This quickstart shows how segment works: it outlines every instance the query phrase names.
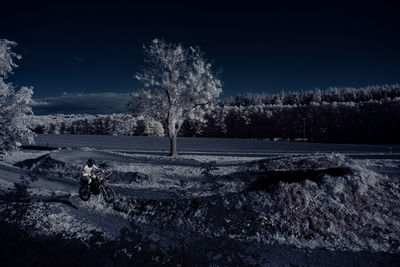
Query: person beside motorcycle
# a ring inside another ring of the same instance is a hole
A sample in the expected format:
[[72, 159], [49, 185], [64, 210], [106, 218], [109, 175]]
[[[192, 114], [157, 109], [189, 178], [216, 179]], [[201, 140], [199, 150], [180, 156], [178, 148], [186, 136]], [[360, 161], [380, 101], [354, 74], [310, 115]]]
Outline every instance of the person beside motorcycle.
[[88, 159], [86, 164], [85, 165], [83, 169], [82, 174], [83, 179], [87, 181], [88, 185], [89, 184], [93, 181], [91, 180], [97, 178], [95, 174], [94, 175], [93, 170], [100, 169], [95, 165], [95, 161], [92, 159]]

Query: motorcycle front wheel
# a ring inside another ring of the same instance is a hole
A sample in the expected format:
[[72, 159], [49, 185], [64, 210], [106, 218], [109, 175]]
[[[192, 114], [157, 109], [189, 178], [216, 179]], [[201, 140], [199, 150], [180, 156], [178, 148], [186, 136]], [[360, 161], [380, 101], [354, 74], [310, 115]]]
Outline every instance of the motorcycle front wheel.
[[109, 187], [108, 186], [104, 186], [102, 189], [102, 191], [104, 199], [107, 203], [111, 203], [113, 202], [115, 198], [115, 194], [113, 190]]
[[85, 201], [89, 200], [91, 195], [90, 190], [88, 186], [81, 186], [79, 190], [79, 195], [81, 199], [81, 200]]

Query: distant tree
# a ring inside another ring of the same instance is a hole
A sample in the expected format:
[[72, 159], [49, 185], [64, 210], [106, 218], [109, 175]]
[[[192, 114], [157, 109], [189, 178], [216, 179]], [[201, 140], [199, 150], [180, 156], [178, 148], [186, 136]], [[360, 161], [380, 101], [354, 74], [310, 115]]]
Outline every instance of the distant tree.
[[280, 95], [274, 95], [272, 99], [272, 104], [281, 106], [283, 103], [282, 103]]
[[0, 39], [0, 146], [2, 151], [17, 149], [21, 141], [33, 142], [34, 134], [29, 128], [29, 120], [28, 115], [32, 114], [31, 104], [33, 91], [31, 87], [23, 87], [18, 90], [10, 83], [6, 83], [5, 80], [9, 74], [12, 74], [13, 69], [17, 67], [17, 65], [14, 61], [14, 59], [19, 59], [22, 57], [11, 50], [17, 43], [4, 39]]
[[154, 39], [149, 46], [144, 46], [145, 59], [146, 67], [136, 75], [137, 79], [142, 82], [145, 88], [140, 91], [134, 100], [136, 104], [130, 107], [136, 112], [141, 112], [161, 122], [166, 128], [166, 132], [170, 140], [170, 156], [177, 156], [176, 142], [177, 135], [182, 125], [187, 118], [195, 119], [204, 117], [205, 110], [209, 108], [210, 104], [219, 96], [222, 91], [220, 79], [211, 71], [211, 64], [204, 57], [202, 52], [197, 48], [191, 47], [185, 48], [178, 44], [166, 43], [164, 40]]
[[151, 117], [139, 116], [138, 118], [135, 135], [146, 136], [164, 136], [164, 130], [162, 125], [160, 122], [156, 121], [152, 118]]

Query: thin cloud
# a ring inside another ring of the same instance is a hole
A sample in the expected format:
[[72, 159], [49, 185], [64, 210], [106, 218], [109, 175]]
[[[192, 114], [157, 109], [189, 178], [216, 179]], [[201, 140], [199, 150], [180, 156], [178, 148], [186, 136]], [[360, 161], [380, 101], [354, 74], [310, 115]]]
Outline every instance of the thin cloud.
[[74, 58], [72, 59], [78, 63], [82, 63], [86, 62], [86, 59], [82, 57], [75, 56], [71, 57]]
[[37, 99], [34, 100], [33, 107], [34, 114], [38, 115], [55, 114], [103, 114], [120, 113], [126, 111], [126, 105], [130, 97], [128, 93], [104, 93], [72, 94], [64, 93], [61, 95], [56, 97], [52, 97]]

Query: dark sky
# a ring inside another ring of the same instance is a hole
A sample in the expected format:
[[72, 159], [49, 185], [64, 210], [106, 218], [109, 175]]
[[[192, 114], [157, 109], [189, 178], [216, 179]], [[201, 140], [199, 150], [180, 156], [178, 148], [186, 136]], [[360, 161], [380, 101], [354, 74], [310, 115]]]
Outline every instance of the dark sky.
[[86, 3], [33, 1], [26, 3], [15, 0], [8, 3], [2, 1], [0, 16], [0, 37], [18, 42], [18, 52], [24, 57], [19, 63], [19, 68], [9, 80], [20, 85], [31, 85], [35, 87], [35, 98], [48, 102], [52, 99], [64, 104], [74, 98], [95, 96], [98, 104], [104, 92], [123, 93], [132, 92], [140, 86], [133, 77], [143, 64], [142, 44], [148, 44], [153, 38], [163, 38], [169, 42], [179, 42], [186, 46], [198, 45], [214, 63], [215, 70], [222, 68], [222, 75], [224, 96], [250, 92], [265, 92], [274, 93], [283, 90], [304, 90], [334, 86], [361, 86], [400, 82], [400, 32], [399, 7], [387, 1], [357, 2], [319, 1], [315, 3], [298, 1], [254, 1], [228, 2], [186, 1], [181, 3], [169, 1], [120, 2], [116, 1]]

